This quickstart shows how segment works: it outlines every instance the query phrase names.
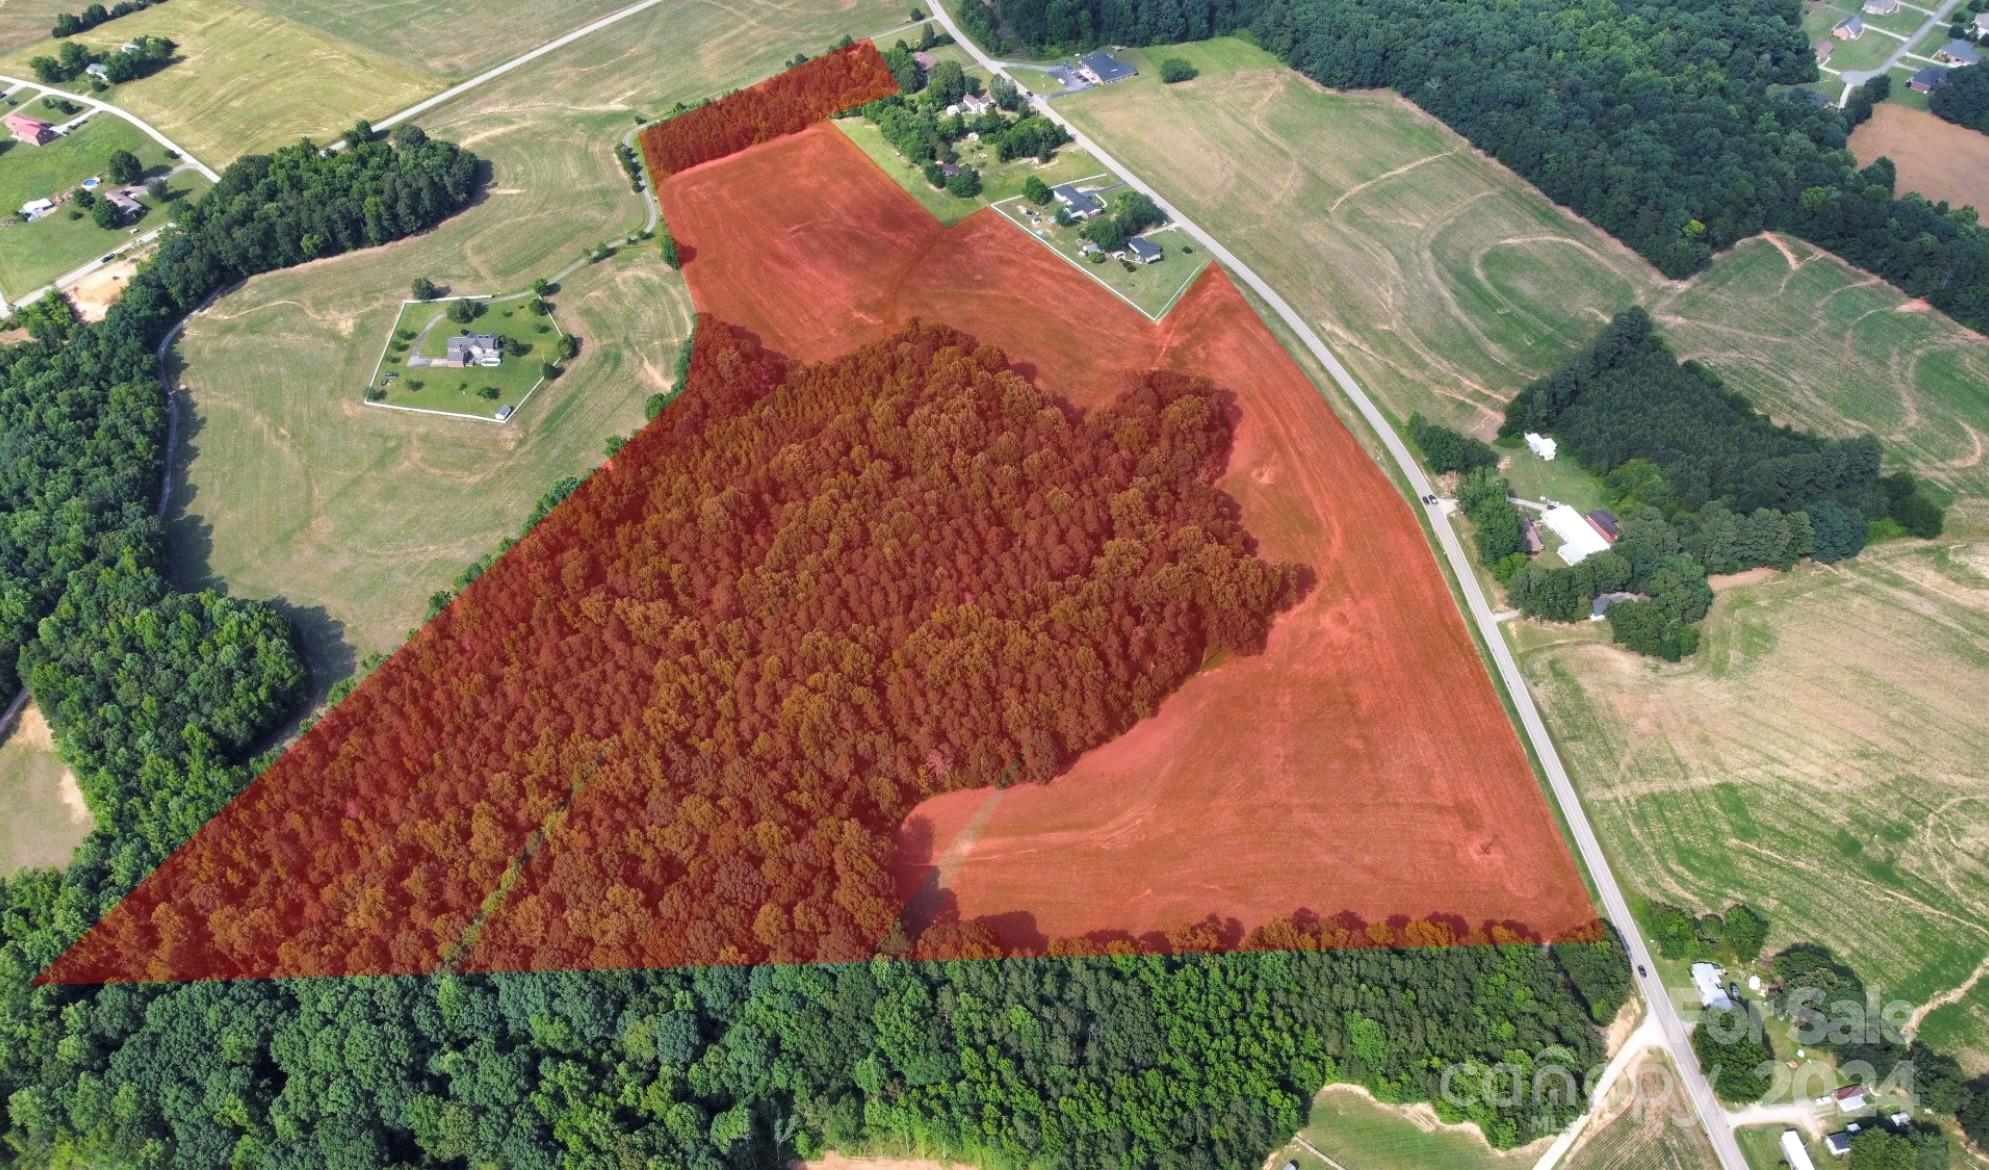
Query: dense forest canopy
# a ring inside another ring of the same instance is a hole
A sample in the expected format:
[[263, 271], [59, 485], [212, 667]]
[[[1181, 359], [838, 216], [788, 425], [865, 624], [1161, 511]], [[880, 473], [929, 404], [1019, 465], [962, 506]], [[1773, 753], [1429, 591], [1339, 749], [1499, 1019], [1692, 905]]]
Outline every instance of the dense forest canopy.
[[1989, 235], [1970, 212], [1934, 205], [1915, 195], [1894, 199], [1889, 171], [1859, 171], [1846, 147], [1847, 116], [1782, 89], [1818, 77], [1795, 0], [1152, 0], [963, 0], [962, 23], [983, 40], [1042, 48], [1172, 42], [1243, 30], [1322, 84], [1340, 88], [1388, 87], [1398, 90], [1562, 203], [1628, 244], [1673, 278], [1702, 269], [1714, 253], [1766, 228], [1790, 231], [1838, 253], [1979, 330], [1989, 329]]

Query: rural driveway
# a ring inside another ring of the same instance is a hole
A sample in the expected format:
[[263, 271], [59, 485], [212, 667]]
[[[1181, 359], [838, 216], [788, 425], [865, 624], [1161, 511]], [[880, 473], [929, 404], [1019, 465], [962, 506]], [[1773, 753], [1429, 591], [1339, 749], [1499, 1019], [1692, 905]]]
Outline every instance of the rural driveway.
[[0, 75], [0, 83], [36, 90], [45, 95], [51, 95], [90, 106], [128, 121], [168, 150], [175, 153], [190, 166], [213, 182], [219, 182], [219, 175], [147, 122], [121, 108], [93, 97], [6, 75]]
[[[1725, 1113], [1705, 1079], [1690, 1048], [1687, 1029], [1652, 966], [1652, 958], [1588, 818], [1456, 532], [1439, 503], [1423, 505], [1472, 618], [1508, 692], [1583, 861], [1598, 890], [1603, 911], [1621, 935], [1637, 972], [1636, 982], [1662, 1035], [1695, 1111], [1724, 1170], [1749, 1170]], [[1158, 191], [1114, 158], [1044, 100], [1035, 99], [1032, 107], [1070, 133], [1075, 143], [1144, 194], [1270, 306], [1329, 373], [1386, 448], [1417, 499], [1435, 496], [1435, 490], [1399, 435], [1369, 396], [1300, 314], [1233, 252], [1167, 201]], [[933, 5], [933, 13], [953, 37], [986, 70], [1016, 79], [965, 35], [942, 5]]]

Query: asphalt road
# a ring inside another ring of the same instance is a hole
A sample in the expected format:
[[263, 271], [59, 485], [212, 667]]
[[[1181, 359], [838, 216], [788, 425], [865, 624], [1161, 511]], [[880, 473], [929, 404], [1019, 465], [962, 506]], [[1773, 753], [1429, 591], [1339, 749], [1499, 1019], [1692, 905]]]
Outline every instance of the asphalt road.
[[1873, 78], [1885, 74], [1934, 28], [1945, 23], [1949, 13], [1961, 4], [1962, 0], [1944, 0], [1930, 17], [1912, 34], [1879, 66], [1870, 70], [1852, 70], [1842, 72], [1838, 77], [1849, 86], [1861, 86]]
[[[1579, 853], [1599, 893], [1603, 911], [1623, 937], [1633, 964], [1650, 974], [1634, 976], [1649, 1011], [1653, 1013], [1691, 1101], [1724, 1170], [1748, 1170], [1725, 1113], [1702, 1074], [1689, 1045], [1688, 1032], [1653, 967], [1650, 952], [1637, 929], [1626, 900], [1497, 622], [1456, 532], [1440, 505], [1423, 505], [1486, 647], [1519, 715], [1521, 727], [1535, 751]], [[1247, 264], [1039, 97], [1032, 100], [1037, 111], [1066, 128], [1075, 142], [1133, 187], [1149, 196], [1185, 232], [1221, 261], [1234, 277], [1256, 292], [1301, 339], [1380, 439], [1419, 501], [1436, 490], [1372, 399], [1296, 310]], [[934, 5], [933, 14], [986, 71], [1007, 76], [1007, 70], [971, 41], [941, 6]]]

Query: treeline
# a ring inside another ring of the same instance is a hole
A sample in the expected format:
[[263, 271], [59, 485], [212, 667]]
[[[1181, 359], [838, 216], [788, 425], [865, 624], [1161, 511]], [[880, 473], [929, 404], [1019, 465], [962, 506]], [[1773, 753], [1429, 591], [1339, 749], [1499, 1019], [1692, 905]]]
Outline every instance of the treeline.
[[966, 0], [960, 13], [966, 29], [994, 45], [1013, 43], [1043, 49], [1174, 42], [1245, 29], [1307, 76], [1335, 88], [1393, 87], [1563, 204], [1628, 244], [1673, 278], [1703, 269], [1715, 253], [1766, 228], [1793, 232], [1879, 275], [1978, 330], [1989, 330], [1989, 234], [1968, 211], [1933, 205], [1915, 194], [1895, 199], [1889, 170], [1860, 170], [1845, 146], [1849, 127], [1842, 112], [1788, 96], [1780, 87], [1814, 81], [1818, 75], [1796, 4], [1732, 4], [1722, 0], [1628, 0], [1596, 6], [1551, 2], [1489, 6], [1474, 0], [1001, 0], [997, 11], [980, 0]]
[[212, 293], [250, 275], [392, 240], [423, 229], [467, 204], [478, 186], [478, 159], [409, 127], [396, 133], [394, 144], [379, 139], [333, 155], [306, 144], [236, 161], [212, 190], [189, 206], [100, 324], [88, 327], [69, 318], [60, 297], [29, 321], [35, 340], [0, 349], [0, 428], [8, 456], [0, 465], [0, 620], [0, 692], [14, 692], [19, 654], [66, 587], [101, 589], [96, 575], [126, 561], [140, 577], [150, 572], [159, 533], [152, 519], [165, 465], [165, 420], [154, 349], [173, 325]]
[[1989, 134], [1989, 64], [1978, 63], [1952, 70], [1947, 74], [1945, 83], [1934, 89], [1929, 97], [1929, 109], [1941, 119]]
[[642, 149], [654, 176], [674, 173], [801, 130], [825, 118], [896, 92], [898, 84], [877, 49], [868, 40], [840, 47], [748, 88], [727, 95], [652, 125], [641, 134]]
[[52, 85], [68, 82], [98, 67], [101, 76], [91, 75], [99, 84], [115, 84], [137, 79], [155, 72], [171, 61], [178, 45], [166, 37], [141, 36], [115, 53], [95, 52], [74, 41], [64, 43], [55, 57], [40, 55], [30, 59], [29, 66], [41, 83]]
[[92, 3], [80, 13], [63, 13], [57, 16], [50, 35], [57, 38], [69, 37], [89, 30], [108, 21], [142, 10], [167, 0], [121, 0], [109, 8], [100, 3]]
[[1567, 569], [1528, 564], [1508, 578], [1512, 604], [1530, 615], [1565, 622], [1585, 616], [1590, 598], [1620, 590], [1642, 595], [1607, 610], [1616, 640], [1636, 650], [1675, 660], [1697, 647], [1696, 623], [1711, 605], [1706, 576], [1762, 566], [1785, 569], [1808, 557], [1827, 564], [1861, 552], [1870, 533], [1938, 536], [1944, 512], [1909, 472], [1881, 476], [1881, 448], [1876, 438], [1826, 439], [1775, 424], [1703, 365], [1677, 362], [1642, 309], [1632, 308], [1617, 316], [1590, 345], [1559, 369], [1526, 387], [1508, 406], [1501, 435], [1552, 432], [1564, 452], [1604, 481], [1622, 529], [1612, 548]]

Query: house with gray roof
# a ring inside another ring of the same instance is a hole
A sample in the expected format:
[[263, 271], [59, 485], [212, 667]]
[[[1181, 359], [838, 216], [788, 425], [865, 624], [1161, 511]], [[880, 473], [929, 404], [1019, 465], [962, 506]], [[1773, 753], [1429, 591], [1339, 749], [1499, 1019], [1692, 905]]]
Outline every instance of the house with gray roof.
[[1927, 66], [1915, 72], [1909, 80], [1909, 88], [1920, 93], [1928, 93], [1949, 81], [1949, 70], [1939, 66]]
[[1960, 66], [1977, 64], [1980, 60], [1980, 53], [1974, 44], [1966, 40], [1957, 38], [1949, 40], [1935, 54], [1936, 59]]
[[1134, 235], [1127, 240], [1127, 250], [1135, 261], [1142, 264], [1149, 264], [1160, 261], [1164, 255], [1162, 248], [1142, 235]]
[[1084, 55], [1079, 61], [1077, 73], [1092, 84], [1109, 84], [1135, 76], [1137, 70], [1115, 58], [1108, 51], [1100, 50]]
[[460, 334], [448, 339], [445, 356], [440, 365], [463, 367], [472, 365], [492, 367], [500, 365], [502, 353], [502, 339], [494, 333]]
[[1053, 196], [1075, 219], [1087, 219], [1102, 213], [1105, 209], [1104, 203], [1094, 195], [1078, 190], [1073, 184], [1062, 184], [1052, 189]]

